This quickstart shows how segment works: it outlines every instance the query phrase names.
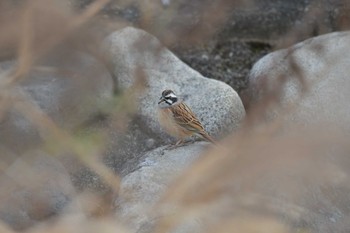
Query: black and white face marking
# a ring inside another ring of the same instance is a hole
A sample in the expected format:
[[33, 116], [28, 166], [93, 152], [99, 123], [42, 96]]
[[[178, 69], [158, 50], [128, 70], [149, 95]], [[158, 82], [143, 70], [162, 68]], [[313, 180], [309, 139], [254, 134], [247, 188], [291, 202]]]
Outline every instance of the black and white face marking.
[[171, 105], [172, 105], [178, 101], [178, 99], [174, 92], [171, 90], [164, 90], [162, 93], [162, 95], [158, 104], [162, 104], [160, 103], [164, 102], [170, 106]]

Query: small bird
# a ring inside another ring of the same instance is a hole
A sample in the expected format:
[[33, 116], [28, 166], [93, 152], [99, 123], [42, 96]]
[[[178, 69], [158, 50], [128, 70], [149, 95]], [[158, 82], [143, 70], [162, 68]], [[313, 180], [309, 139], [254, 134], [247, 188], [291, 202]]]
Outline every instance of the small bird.
[[201, 138], [214, 144], [216, 144], [214, 140], [207, 133], [201, 123], [195, 115], [187, 105], [179, 98], [175, 94], [172, 90], [167, 89], [162, 92], [160, 99], [158, 103], [158, 116], [160, 124], [164, 128], [167, 133], [176, 138], [179, 139], [174, 146], [175, 147], [181, 146], [185, 142], [184, 140], [190, 136], [195, 135]]

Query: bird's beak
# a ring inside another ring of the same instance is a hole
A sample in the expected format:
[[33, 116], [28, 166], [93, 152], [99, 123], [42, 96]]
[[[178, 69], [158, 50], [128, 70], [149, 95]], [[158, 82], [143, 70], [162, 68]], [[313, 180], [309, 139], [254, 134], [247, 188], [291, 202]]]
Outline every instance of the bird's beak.
[[159, 104], [165, 101], [165, 98], [161, 97], [159, 102], [157, 103]]

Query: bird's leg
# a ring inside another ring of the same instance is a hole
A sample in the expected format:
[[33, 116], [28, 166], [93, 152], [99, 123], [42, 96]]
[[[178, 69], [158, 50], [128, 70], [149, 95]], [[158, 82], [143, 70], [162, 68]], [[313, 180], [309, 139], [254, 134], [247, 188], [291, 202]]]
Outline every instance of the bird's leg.
[[173, 145], [169, 145], [166, 149], [175, 149], [175, 148], [183, 146], [185, 144], [183, 139], [182, 139], [178, 141]]
[[176, 148], [177, 147], [179, 147], [184, 145], [185, 143], [186, 142], [182, 139], [178, 141], [175, 143]]

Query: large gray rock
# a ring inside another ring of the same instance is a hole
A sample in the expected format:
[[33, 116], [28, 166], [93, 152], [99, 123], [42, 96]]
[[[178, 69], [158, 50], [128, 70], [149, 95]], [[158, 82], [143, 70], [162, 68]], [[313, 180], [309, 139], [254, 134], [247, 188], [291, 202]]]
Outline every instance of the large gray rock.
[[[12, 102], [2, 115], [0, 126], [0, 132], [1, 144], [18, 153], [33, 147], [42, 141], [42, 137], [37, 126], [31, 121], [27, 113], [20, 112], [16, 108], [17, 104], [22, 104], [21, 97], [32, 104], [49, 116], [59, 126], [67, 129], [71, 129], [78, 126], [100, 111], [99, 105], [112, 97], [113, 89], [113, 81], [109, 72], [101, 63], [91, 56], [83, 53], [62, 51], [58, 54], [57, 50], [55, 54], [44, 58], [39, 65], [33, 68], [31, 72], [20, 82], [6, 94]], [[17, 64], [12, 61], [8, 61], [0, 63], [0, 80], [4, 82], [8, 77], [7, 72]]]
[[[139, 163], [136, 170], [124, 177], [123, 177], [120, 188], [120, 192], [117, 199], [116, 199], [117, 213], [133, 230], [140, 232], [147, 232], [147, 229], [152, 229], [152, 223], [158, 218], [162, 217], [161, 211], [154, 209], [156, 204], [170, 185], [175, 179], [180, 174], [196, 160], [199, 158], [201, 153], [209, 144], [204, 142], [192, 144], [185, 147], [180, 147], [172, 150], [168, 150], [164, 147], [160, 147], [145, 154]], [[196, 227], [195, 223], [191, 227]], [[194, 232], [192, 231], [183, 231], [186, 232]], [[172, 214], [170, 212], [165, 214]]]
[[144, 31], [128, 27], [113, 33], [105, 40], [105, 50], [112, 63], [114, 75], [119, 86], [124, 89], [132, 86], [138, 80], [144, 78], [146, 83], [146, 89], [139, 93], [133, 93], [138, 97], [138, 113], [143, 124], [147, 130], [147, 128], [158, 135], [163, 135], [157, 119], [157, 102], [161, 94], [164, 89], [172, 89], [176, 93], [183, 96], [185, 100], [202, 122], [207, 131], [215, 137], [219, 137], [235, 130], [245, 115], [245, 111], [238, 95], [232, 88], [222, 82], [206, 78], [182, 62], [173, 54], [161, 45], [158, 40]]
[[277, 51], [264, 57], [255, 64], [252, 70], [249, 78], [250, 86], [247, 91], [249, 98], [249, 104], [253, 104], [262, 100], [278, 88], [279, 83], [284, 82], [281, 98], [282, 108], [275, 108], [270, 111], [270, 117], [282, 116], [285, 110], [289, 111], [287, 117], [289, 120], [303, 124], [309, 124], [323, 122], [335, 123], [339, 126], [348, 128], [350, 121], [350, 109], [348, 102], [350, 95], [349, 63], [350, 59], [350, 32], [337, 32], [313, 38], [300, 43], [288, 49]]
[[[18, 158], [0, 173], [0, 184], [1, 188], [0, 197], [0, 219], [15, 229], [22, 229], [30, 226], [40, 221], [57, 214], [61, 213], [66, 205], [74, 198], [76, 194], [68, 173], [64, 167], [57, 159], [52, 157], [41, 151], [32, 151], [31, 153], [27, 153], [25, 157]], [[5, 164], [4, 156], [5, 152], [2, 147], [2, 162]], [[6, 155], [10, 156], [11, 154], [8, 150]]]

